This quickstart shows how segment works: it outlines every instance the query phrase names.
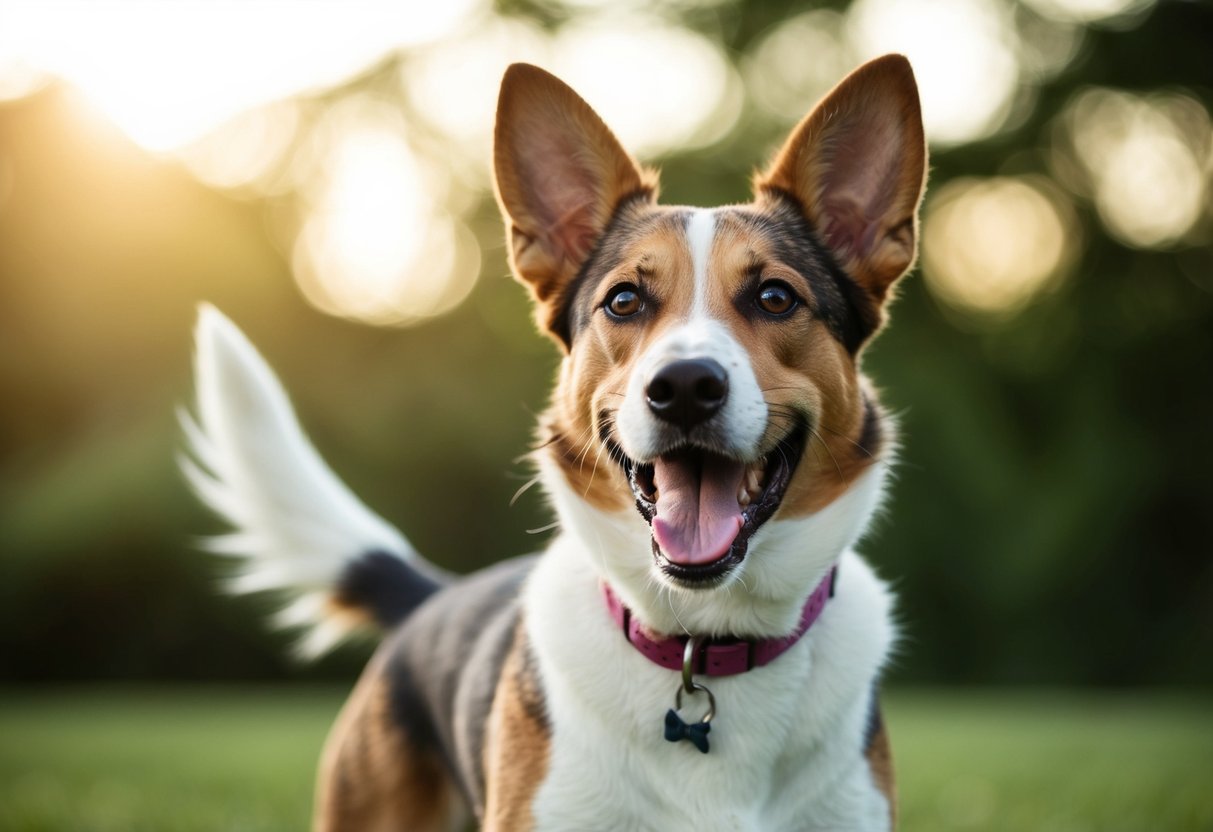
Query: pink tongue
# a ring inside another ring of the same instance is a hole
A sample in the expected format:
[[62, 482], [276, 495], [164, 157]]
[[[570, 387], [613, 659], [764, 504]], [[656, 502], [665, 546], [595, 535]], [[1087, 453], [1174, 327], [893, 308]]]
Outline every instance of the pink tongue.
[[690, 456], [681, 454], [654, 461], [654, 479], [658, 495], [652, 527], [655, 539], [665, 557], [672, 562], [687, 565], [701, 565], [711, 563], [725, 556], [744, 522], [737, 496], [746, 469], [743, 464], [707, 453]]

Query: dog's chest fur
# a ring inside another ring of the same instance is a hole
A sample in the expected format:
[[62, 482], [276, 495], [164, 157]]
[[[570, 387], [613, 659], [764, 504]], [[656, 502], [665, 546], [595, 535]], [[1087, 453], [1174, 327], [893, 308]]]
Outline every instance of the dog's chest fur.
[[[523, 619], [543, 684], [552, 732], [546, 774], [532, 805], [537, 829], [659, 830], [689, 828], [710, 830], [877, 829], [887, 825], [890, 807], [875, 783], [863, 749], [873, 704], [872, 684], [891, 647], [890, 596], [863, 560], [849, 551], [841, 559], [837, 594], [808, 635], [775, 663], [737, 676], [706, 680], [718, 701], [709, 754], [700, 754], [686, 743], [670, 744], [662, 739], [662, 716], [673, 704], [678, 675], [649, 663], [627, 642], [604, 609], [595, 559], [601, 556], [580, 544], [581, 534], [558, 537], [530, 576], [523, 600]], [[819, 520], [843, 525], [866, 522], [869, 500], [859, 500]], [[693, 718], [703, 701], [689, 701], [684, 711]], [[859, 485], [858, 490], [879, 488], [878, 475]]]
[[889, 647], [888, 595], [861, 559], [850, 554], [842, 560], [839, 592], [810, 635], [774, 664], [738, 676], [708, 681], [718, 701], [710, 754], [702, 755], [685, 743], [671, 744], [661, 739], [662, 715], [672, 706], [678, 675], [650, 664], [628, 644], [603, 610], [598, 583], [576, 541], [566, 537], [557, 542], [533, 572], [524, 600], [524, 619], [543, 682], [552, 731], [547, 774], [532, 805], [537, 829], [665, 830], [694, 827], [707, 830], [868, 829], [886, 825], [890, 807], [875, 786], [861, 749], [871, 705], [871, 682]]

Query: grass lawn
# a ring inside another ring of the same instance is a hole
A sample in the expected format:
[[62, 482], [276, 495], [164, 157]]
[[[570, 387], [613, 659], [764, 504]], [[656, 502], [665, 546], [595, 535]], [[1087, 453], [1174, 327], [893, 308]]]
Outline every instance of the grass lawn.
[[1213, 699], [1137, 693], [1055, 693], [992, 691], [898, 692], [888, 697], [886, 714], [893, 744], [904, 829], [919, 832], [935, 830], [988, 830], [992, 832], [1213, 832]]
[[[307, 826], [314, 768], [323, 737], [345, 694], [338, 690], [299, 688], [238, 689], [220, 687], [180, 689], [71, 689], [0, 692], [0, 832], [118, 832], [197, 830], [304, 830]], [[1090, 694], [990, 691], [898, 691], [887, 698], [887, 716], [896, 754], [904, 831], [929, 832], [956, 830], [1003, 830], [1055, 832], [1152, 832], [1159, 830], [1213, 831], [1213, 700], [1157, 694]]]

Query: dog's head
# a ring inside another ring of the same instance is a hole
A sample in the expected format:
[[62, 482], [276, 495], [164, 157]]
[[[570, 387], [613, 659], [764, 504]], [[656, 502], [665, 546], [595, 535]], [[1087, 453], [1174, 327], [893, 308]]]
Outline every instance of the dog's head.
[[655, 628], [755, 634], [788, 631], [805, 597], [836, 556], [859, 536], [878, 500], [888, 437], [879, 408], [858, 370], [860, 352], [881, 326], [891, 287], [914, 263], [926, 158], [918, 96], [910, 64], [898, 55], [868, 62], [845, 79], [797, 126], [768, 169], [755, 178], [752, 203], [713, 209], [658, 206], [656, 175], [637, 166], [593, 110], [561, 81], [534, 66], [514, 65], [506, 72], [499, 101], [494, 150], [498, 197], [509, 229], [512, 270], [533, 294], [540, 324], [565, 351], [558, 384], [545, 419], [541, 465], [563, 521], [627, 602]]

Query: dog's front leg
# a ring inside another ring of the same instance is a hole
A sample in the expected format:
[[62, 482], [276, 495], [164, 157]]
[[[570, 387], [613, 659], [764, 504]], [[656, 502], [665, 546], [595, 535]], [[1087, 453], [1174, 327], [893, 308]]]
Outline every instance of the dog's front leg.
[[541, 687], [524, 628], [520, 622], [510, 653], [505, 663], [488, 722], [485, 752], [486, 802], [483, 827], [484, 832], [523, 832], [534, 828], [532, 805], [536, 794], [547, 773], [550, 745], [550, 731]]

